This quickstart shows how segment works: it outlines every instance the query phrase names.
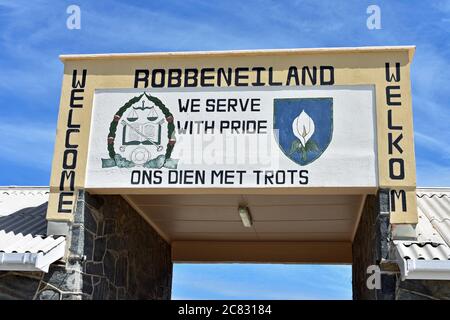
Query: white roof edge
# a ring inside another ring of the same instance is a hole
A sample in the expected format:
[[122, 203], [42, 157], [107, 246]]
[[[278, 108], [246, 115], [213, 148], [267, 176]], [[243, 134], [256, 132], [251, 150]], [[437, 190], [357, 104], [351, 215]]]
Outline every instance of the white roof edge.
[[431, 192], [435, 191], [446, 192], [450, 192], [450, 187], [416, 187], [416, 191], [419, 192]]
[[405, 259], [400, 255], [398, 250], [396, 250], [397, 261], [400, 271], [402, 280], [450, 280], [450, 260], [429, 260], [409, 259]]
[[37, 189], [48, 190], [51, 188], [48, 186], [18, 186], [14, 185], [12, 186], [0, 186], [0, 190], [33, 190]]
[[56, 246], [50, 250], [45, 254], [41, 252], [37, 253], [8, 253], [0, 252], [0, 271], [39, 271], [48, 272], [50, 264], [64, 257], [66, 241], [62, 241]]
[[417, 260], [407, 259], [404, 264], [404, 268], [401, 268], [402, 278], [409, 279], [432, 280], [450, 280], [450, 260]]
[[347, 52], [358, 52], [381, 51], [409, 51], [411, 55], [415, 52], [416, 45], [405, 45], [403, 46], [373, 46], [351, 47], [335, 47], [313, 48], [297, 48], [275, 49], [263, 49], [241, 50], [228, 50], [206, 51], [187, 51], [155, 52], [125, 53], [114, 53], [92, 54], [63, 54], [59, 56], [61, 61], [82, 59], [115, 58], [129, 58], [152, 57], [184, 56], [213, 55], [245, 55], [272, 54], [312, 53]]

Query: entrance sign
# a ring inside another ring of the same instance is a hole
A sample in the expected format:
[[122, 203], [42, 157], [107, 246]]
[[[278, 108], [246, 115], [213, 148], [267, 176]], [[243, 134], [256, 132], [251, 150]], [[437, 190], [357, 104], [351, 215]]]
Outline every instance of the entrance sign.
[[227, 187], [231, 188], [274, 187], [377, 187], [375, 131], [375, 114], [373, 88], [366, 86], [336, 87], [331, 88], [305, 89], [282, 87], [278, 89], [193, 89], [181, 91], [177, 90], [99, 90], [95, 93], [91, 125], [86, 184], [86, 188], [196, 188]]
[[416, 184], [412, 120], [410, 69], [414, 47], [367, 47], [363, 48], [348, 48], [162, 53], [61, 56], [65, 65], [57, 133], [50, 185], [51, 189], [47, 218], [51, 221], [71, 221], [78, 190], [85, 189], [91, 193], [123, 194], [180, 193], [244, 193], [335, 194], [374, 194], [380, 189], [388, 189], [390, 194], [390, 223], [417, 223], [417, 210], [414, 195]]
[[227, 187], [231, 188], [274, 187], [377, 187], [373, 88], [357, 86], [340, 88], [302, 89], [281, 88], [277, 90], [257, 89], [223, 89], [219, 90], [193, 89], [184, 91], [172, 90], [99, 90], [95, 93], [90, 137], [86, 183], [86, 188], [159, 188], [163, 187], [184, 188]]

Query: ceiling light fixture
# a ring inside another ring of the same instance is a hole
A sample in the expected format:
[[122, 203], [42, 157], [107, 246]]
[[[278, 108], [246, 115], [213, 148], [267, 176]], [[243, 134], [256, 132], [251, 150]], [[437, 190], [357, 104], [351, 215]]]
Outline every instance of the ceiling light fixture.
[[248, 228], [252, 226], [252, 218], [249, 211], [247, 207], [240, 206], [238, 209], [239, 214], [242, 222], [244, 226]]

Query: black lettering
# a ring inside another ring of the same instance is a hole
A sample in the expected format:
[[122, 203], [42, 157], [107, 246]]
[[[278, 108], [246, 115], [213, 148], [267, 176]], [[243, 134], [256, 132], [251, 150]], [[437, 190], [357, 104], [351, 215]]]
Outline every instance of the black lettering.
[[306, 85], [306, 76], [307, 74], [309, 78], [312, 85], [316, 85], [317, 79], [317, 67], [313, 66], [312, 74], [309, 67], [305, 66], [302, 69], [302, 85]]
[[182, 71], [181, 69], [169, 69], [168, 76], [168, 87], [181, 87], [181, 83], [182, 83], [181, 79]]
[[249, 70], [249, 68], [243, 67], [239, 67], [235, 69], [235, 86], [248, 86], [248, 81], [244, 82], [241, 82], [241, 80], [247, 80], [249, 79], [249, 75], [247, 74], [240, 74], [243, 72], [248, 72]]
[[393, 147], [401, 154], [403, 153], [403, 149], [400, 147], [399, 142], [402, 140], [403, 136], [401, 132], [394, 141], [393, 139], [393, 135], [392, 133], [388, 133], [388, 142], [389, 154], [393, 154]]
[[74, 191], [75, 173], [76, 172], [72, 170], [70, 171], [63, 170], [61, 173], [60, 188], [61, 191], [65, 189], [65, 181], [68, 180], [69, 182], [69, 187], [71, 191]]
[[252, 68], [252, 71], [256, 72], [256, 81], [252, 83], [252, 86], [263, 86], [265, 85], [261, 78], [262, 71], [266, 70], [265, 69], [264, 67], [256, 67]]
[[293, 66], [292, 66], [288, 68], [287, 83], [288, 87], [291, 83], [292, 79], [295, 81], [295, 85], [299, 86], [298, 85], [300, 84], [298, 75], [298, 71], [297, 67]]
[[138, 88], [140, 82], [144, 82], [143, 88], [147, 88], [149, 83], [149, 78], [150, 74], [149, 70], [141, 69], [136, 69], [135, 71], [135, 75], [134, 88]]
[[[77, 158], [77, 150], [75, 149], [68, 149], [64, 151], [63, 158], [63, 169], [69, 170], [74, 169], [76, 168]], [[69, 162], [69, 155], [73, 155], [72, 156], [71, 162]]]
[[219, 68], [218, 71], [218, 86], [221, 87], [222, 85], [222, 78], [227, 86], [231, 86], [232, 82], [232, 68], [228, 68], [227, 70], [227, 74], [225, 73], [225, 69], [223, 68]]
[[[197, 87], [198, 83], [198, 70], [196, 69], [185, 69], [185, 73], [184, 84], [185, 87]], [[189, 81], [192, 80], [191, 82]]]
[[216, 69], [212, 68], [203, 68], [205, 69], [201, 69], [200, 81], [200, 85], [203, 87], [210, 87], [214, 86], [214, 83], [208, 82], [206, 81], [210, 80], [214, 80], [214, 76], [212, 75], [207, 75], [207, 73], [215, 72], [213, 71]]
[[398, 192], [395, 190], [391, 190], [390, 193], [390, 199], [391, 207], [391, 211], [396, 211], [396, 199], [401, 199], [402, 210], [403, 212], [407, 212], [407, 207], [406, 194], [405, 190], [399, 190]]
[[[332, 66], [320, 66], [320, 81], [321, 85], [333, 85], [334, 83], [334, 67]], [[329, 79], [327, 80], [325, 80], [325, 71], [328, 70], [329, 72]]]
[[82, 77], [81, 81], [77, 80], [77, 70], [75, 69], [73, 70], [72, 83], [72, 88], [84, 88], [85, 86], [86, 81], [87, 71], [86, 69], [83, 69], [82, 73]]
[[299, 172], [299, 176], [300, 178], [299, 183], [302, 185], [307, 185], [309, 181], [308, 172], [308, 170], [300, 170]]
[[68, 128], [79, 128], [82, 126], [79, 124], [73, 124], [73, 109], [69, 109], [67, 125]]
[[401, 130], [404, 128], [401, 126], [394, 126], [392, 123], [392, 110], [388, 110], [388, 128], [392, 130]]
[[[154, 88], [161, 88], [165, 86], [165, 70], [163, 69], [154, 69], [152, 72], [151, 86]], [[159, 78], [159, 82], [157, 82], [158, 78]], [[158, 76], [159, 74], [159, 77]]]
[[386, 81], [389, 82], [393, 82], [391, 81], [398, 82], [400, 81], [400, 64], [398, 61], [395, 65], [395, 74], [391, 73], [390, 70], [390, 63], [386, 62], [385, 65], [385, 69]]
[[135, 184], [140, 184], [141, 178], [141, 172], [138, 170], [133, 170], [131, 174], [131, 184], [137, 185]]
[[70, 137], [71, 133], [77, 133], [81, 131], [78, 129], [67, 129], [66, 133], [65, 142], [65, 147], [68, 148], [78, 148], [78, 144], [71, 144], [70, 141]]
[[386, 89], [386, 101], [388, 106], [400, 106], [402, 102], [398, 101], [392, 101], [392, 99], [398, 98], [402, 97], [400, 93], [393, 93], [390, 91], [395, 90], [400, 90], [400, 86], [387, 86]]
[[[389, 159], [389, 175], [391, 179], [396, 180], [402, 180], [405, 178], [404, 165], [404, 160], [399, 158], [391, 158], [393, 159]], [[398, 164], [398, 174], [395, 173], [395, 164]]]
[[71, 197], [73, 198], [74, 193], [72, 192], [62, 192], [60, 193], [59, 194], [58, 209], [58, 213], [71, 213], [72, 211], [72, 209], [63, 208], [64, 205], [70, 205], [72, 208], [73, 202], [72, 200], [68, 201], [64, 200], [65, 197]]
[[275, 82], [274, 79], [274, 74], [273, 67], [270, 67], [268, 71], [269, 73], [269, 79], [268, 81], [270, 86], [281, 86], [282, 84], [282, 82]]
[[83, 104], [76, 103], [76, 101], [83, 101], [84, 97], [82, 96], [76, 96], [77, 93], [83, 93], [84, 91], [84, 89], [73, 89], [71, 90], [70, 101], [70, 107], [73, 108], [82, 108], [83, 106]]

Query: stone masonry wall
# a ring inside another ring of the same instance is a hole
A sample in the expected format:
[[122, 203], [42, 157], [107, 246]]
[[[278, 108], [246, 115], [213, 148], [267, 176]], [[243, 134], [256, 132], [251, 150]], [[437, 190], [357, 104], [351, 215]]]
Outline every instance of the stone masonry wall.
[[80, 190], [74, 221], [71, 227], [70, 245], [69, 249], [70, 254], [67, 262], [52, 264], [48, 273], [32, 272], [0, 272], [0, 299], [71, 299], [171, 299], [172, 271], [171, 248], [145, 220], [120, 196], [100, 196], [93, 197]]
[[387, 191], [381, 190], [376, 196], [372, 195], [367, 196], [359, 224], [352, 247], [353, 260], [352, 269], [353, 279], [352, 283], [353, 289], [353, 298], [360, 300], [395, 299], [395, 275], [391, 274], [381, 274], [381, 290], [369, 290], [366, 284], [368, 278], [370, 274], [367, 274], [367, 268], [372, 265], [379, 265], [380, 261], [387, 258], [389, 253], [389, 207], [388, 209], [389, 200]]

